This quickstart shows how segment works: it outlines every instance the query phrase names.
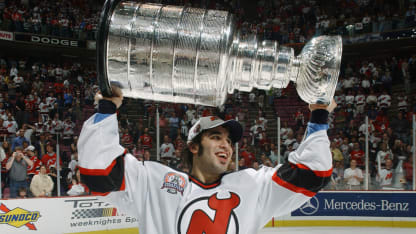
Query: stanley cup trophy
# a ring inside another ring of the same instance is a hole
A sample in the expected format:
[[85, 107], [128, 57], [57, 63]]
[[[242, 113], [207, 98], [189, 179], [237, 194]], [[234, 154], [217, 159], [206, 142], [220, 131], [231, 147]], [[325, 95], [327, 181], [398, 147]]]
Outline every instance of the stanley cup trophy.
[[299, 95], [306, 103], [316, 103], [329, 104], [333, 98], [338, 78], [342, 51], [342, 42], [340, 36], [323, 36], [314, 38], [305, 45], [300, 55], [295, 57], [293, 48], [280, 46], [274, 41], [258, 41], [255, 36], [241, 38], [234, 25], [233, 15], [225, 11], [203, 9], [115, 0], [107, 0], [101, 15], [97, 42], [98, 70], [100, 89], [104, 96], [111, 96], [111, 82], [120, 83], [124, 97], [148, 99], [160, 101], [218, 106], [224, 104], [227, 94], [236, 90], [250, 92], [253, 88], [264, 89], [287, 87], [290, 81], [294, 82]]

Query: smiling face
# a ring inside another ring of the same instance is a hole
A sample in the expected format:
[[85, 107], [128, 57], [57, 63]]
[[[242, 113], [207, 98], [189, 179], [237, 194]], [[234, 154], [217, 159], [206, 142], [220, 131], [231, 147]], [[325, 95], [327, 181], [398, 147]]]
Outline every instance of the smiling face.
[[[190, 146], [190, 150], [193, 154], [193, 172], [199, 172], [205, 176], [211, 178], [218, 178], [222, 173], [226, 172], [228, 168], [231, 161], [233, 151], [232, 146], [232, 142], [229, 136], [229, 131], [225, 128], [221, 126], [215, 128], [207, 130], [202, 134], [201, 141], [201, 145], [194, 144]], [[202, 151], [200, 155], [198, 155], [200, 146], [202, 147]]]

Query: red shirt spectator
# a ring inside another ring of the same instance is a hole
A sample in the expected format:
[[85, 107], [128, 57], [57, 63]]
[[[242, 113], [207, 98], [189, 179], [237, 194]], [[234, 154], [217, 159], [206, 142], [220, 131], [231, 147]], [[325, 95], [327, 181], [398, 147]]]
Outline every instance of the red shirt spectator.
[[249, 146], [245, 151], [241, 152], [241, 158], [242, 156], [245, 160], [245, 166], [247, 167], [251, 167], [253, 162], [254, 162], [256, 158], [255, 157], [254, 153], [252, 152], [251, 151], [251, 147]]
[[144, 130], [144, 134], [140, 136], [140, 139], [139, 140], [142, 145], [144, 149], [148, 149], [152, 148], [152, 139], [150, 135], [148, 133], [148, 128], [145, 128]]
[[[42, 164], [46, 166], [48, 172], [48, 174], [51, 167], [56, 167], [57, 156], [55, 152], [54, 153], [53, 148], [51, 144], [48, 144], [46, 147], [47, 152], [46, 154], [42, 156], [41, 160]], [[60, 161], [59, 163], [61, 167], [62, 165], [62, 161], [60, 157]]]
[[354, 147], [352, 151], [350, 153], [350, 159], [352, 160], [356, 160], [357, 164], [357, 166], [361, 167], [365, 166], [364, 165], [365, 152], [361, 149], [360, 148], [359, 143], [354, 143]]
[[131, 149], [133, 145], [133, 137], [129, 134], [128, 129], [125, 129], [121, 138], [121, 141], [124, 146], [129, 149]]
[[379, 131], [381, 133], [385, 132], [389, 126], [389, 121], [388, 117], [384, 114], [384, 111], [380, 111], [378, 116], [377, 116], [375, 120], [374, 125], [377, 131]]
[[57, 82], [55, 83], [54, 84], [55, 93], [59, 95], [59, 94], [63, 94], [64, 88], [64, 87], [63, 83]]
[[28, 175], [32, 175], [32, 176], [39, 173], [40, 168], [41, 164], [41, 161], [34, 152], [35, 151], [35, 147], [31, 145], [25, 149], [27, 155], [33, 163], [33, 165], [31, 166], [28, 165], [27, 172]]

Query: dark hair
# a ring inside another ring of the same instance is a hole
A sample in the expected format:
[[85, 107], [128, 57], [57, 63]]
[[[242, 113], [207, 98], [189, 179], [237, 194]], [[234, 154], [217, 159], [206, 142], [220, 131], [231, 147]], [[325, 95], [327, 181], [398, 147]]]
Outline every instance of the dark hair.
[[23, 192], [23, 191], [27, 193], [27, 189], [24, 187], [19, 187], [18, 192], [18, 193]]
[[189, 143], [183, 152], [183, 156], [185, 163], [186, 164], [187, 164], [189, 168], [192, 168], [193, 162], [193, 154], [190, 150], [189, 148], [189, 144], [195, 144], [199, 146], [198, 155], [198, 156], [202, 155], [203, 149], [201, 142], [203, 131], [195, 137], [194, 138], [191, 143]]

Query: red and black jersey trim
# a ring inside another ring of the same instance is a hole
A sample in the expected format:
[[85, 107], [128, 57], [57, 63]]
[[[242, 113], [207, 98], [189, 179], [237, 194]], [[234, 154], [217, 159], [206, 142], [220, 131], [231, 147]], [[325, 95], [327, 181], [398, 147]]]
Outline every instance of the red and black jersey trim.
[[206, 184], [200, 181], [194, 177], [190, 175], [189, 176], [190, 181], [191, 181], [196, 184], [200, 187], [204, 189], [211, 189], [217, 187], [219, 184], [220, 186], [222, 176], [216, 181], [212, 183], [208, 184]]
[[80, 167], [81, 179], [84, 184], [86, 184], [91, 191], [95, 195], [106, 195], [112, 191], [122, 191], [125, 189], [124, 164], [124, 159], [125, 153], [115, 159], [107, 168], [103, 169], [89, 169]]
[[332, 168], [327, 171], [314, 171], [310, 170], [307, 166], [301, 164], [297, 164], [285, 163], [280, 167], [272, 177], [273, 181], [282, 186], [294, 192], [303, 194], [306, 196], [312, 197], [321, 189], [327, 185], [330, 181], [330, 177], [332, 173]]

